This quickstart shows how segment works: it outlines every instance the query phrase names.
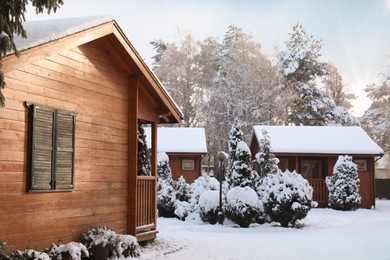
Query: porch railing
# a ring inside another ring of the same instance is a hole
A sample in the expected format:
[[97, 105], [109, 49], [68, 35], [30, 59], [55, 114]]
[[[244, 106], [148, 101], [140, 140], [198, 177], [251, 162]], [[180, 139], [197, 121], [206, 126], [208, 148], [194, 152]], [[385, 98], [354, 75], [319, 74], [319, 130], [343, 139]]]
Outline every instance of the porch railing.
[[310, 184], [313, 188], [313, 200], [318, 202], [321, 205], [327, 205], [328, 201], [328, 190], [326, 186], [325, 181], [324, 179], [308, 179], [308, 180]]
[[156, 178], [153, 176], [137, 176], [137, 189], [136, 212], [136, 227], [137, 233], [146, 231], [155, 230], [156, 228], [156, 219], [155, 221], [156, 213]]

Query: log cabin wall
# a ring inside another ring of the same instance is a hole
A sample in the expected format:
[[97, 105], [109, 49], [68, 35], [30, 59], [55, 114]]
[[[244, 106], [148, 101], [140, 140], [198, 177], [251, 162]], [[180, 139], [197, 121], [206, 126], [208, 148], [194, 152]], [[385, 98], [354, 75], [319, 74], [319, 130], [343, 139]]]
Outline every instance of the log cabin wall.
[[[182, 154], [166, 153], [169, 157], [169, 164], [171, 168], [172, 172], [172, 179], [177, 180], [182, 176], [185, 178], [186, 182], [190, 184], [194, 182], [200, 175], [201, 177], [201, 165], [202, 155], [198, 154]], [[182, 167], [182, 160], [185, 159], [194, 160], [194, 166], [195, 166], [194, 170], [183, 170]]]
[[[18, 69], [5, 73], [7, 85], [3, 92], [6, 98], [6, 107], [0, 110], [0, 238], [9, 244], [8, 253], [16, 249], [35, 248], [45, 248], [60, 240], [65, 243], [78, 240], [81, 232], [86, 231], [89, 227], [104, 225], [120, 233], [127, 233], [128, 175], [128, 124], [129, 80], [131, 71], [123, 69], [123, 61], [118, 60], [117, 55], [106, 39], [102, 39], [29, 63]], [[28, 130], [27, 109], [24, 104], [25, 101], [33, 103], [76, 112], [75, 153], [75, 186], [72, 192], [42, 192], [32, 193], [26, 192], [26, 182]]]

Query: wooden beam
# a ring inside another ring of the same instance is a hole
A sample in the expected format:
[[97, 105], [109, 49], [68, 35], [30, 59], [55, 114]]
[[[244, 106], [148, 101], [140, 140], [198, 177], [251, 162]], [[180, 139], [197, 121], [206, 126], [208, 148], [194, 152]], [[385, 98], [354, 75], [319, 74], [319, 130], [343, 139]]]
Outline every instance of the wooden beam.
[[151, 126], [151, 143], [152, 141], [151, 156], [151, 172], [152, 176], [154, 176], [156, 185], [155, 186], [155, 194], [154, 198], [150, 198], [152, 199], [153, 208], [155, 210], [151, 213], [154, 215], [155, 228], [157, 229], [157, 132], [158, 134], [157, 127], [157, 123], [152, 121]]
[[128, 219], [127, 228], [129, 234], [135, 236], [136, 234], [136, 227], [137, 217], [136, 213], [137, 191], [136, 193], [137, 185], [137, 161], [138, 139], [138, 95], [139, 81], [137, 77], [131, 77], [129, 81], [129, 121], [128, 152], [129, 167], [128, 172], [129, 183], [128, 186]]

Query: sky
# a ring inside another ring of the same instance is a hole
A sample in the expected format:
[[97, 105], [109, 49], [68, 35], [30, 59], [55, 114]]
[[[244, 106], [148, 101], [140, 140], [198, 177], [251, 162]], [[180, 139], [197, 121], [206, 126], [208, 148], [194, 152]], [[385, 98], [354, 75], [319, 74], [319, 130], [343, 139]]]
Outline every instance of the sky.
[[260, 43], [265, 54], [271, 56], [275, 45], [283, 49], [285, 41], [287, 41], [294, 25], [298, 23], [302, 24], [306, 31], [316, 39], [321, 39], [323, 43], [320, 60], [324, 62], [332, 61], [340, 71], [345, 85], [359, 97], [354, 103], [353, 114], [361, 116], [370, 104], [363, 89], [377, 80], [379, 74], [390, 67], [390, 0], [276, 0], [272, 1], [258, 0], [147, 0], [140, 1], [133, 0], [64, 0], [65, 4], [55, 13], [37, 15], [32, 7], [27, 8], [26, 21], [46, 19], [52, 19], [102, 15], [108, 15], [115, 19], [129, 39], [147, 63], [151, 66], [151, 57], [156, 54], [149, 41], [161, 39], [167, 42], [175, 42], [178, 29], [192, 32], [198, 40], [202, 40], [211, 35], [221, 40], [229, 25], [233, 25], [241, 27], [247, 32], [252, 34], [255, 41]]

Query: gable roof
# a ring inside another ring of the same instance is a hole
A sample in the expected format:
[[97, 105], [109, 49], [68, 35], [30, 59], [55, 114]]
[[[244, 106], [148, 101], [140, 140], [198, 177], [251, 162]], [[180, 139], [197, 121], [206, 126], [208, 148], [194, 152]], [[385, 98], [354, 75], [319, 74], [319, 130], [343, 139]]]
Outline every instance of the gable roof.
[[353, 126], [254, 126], [252, 138], [256, 138], [258, 143], [260, 144], [260, 139], [263, 139], [262, 129], [265, 129], [270, 137], [272, 149], [274, 153], [290, 153], [313, 154], [346, 154], [351, 155], [355, 154], [370, 155], [383, 155], [384, 151], [371, 139], [361, 127]]
[[21, 51], [31, 48], [56, 40], [60, 39], [65, 37], [100, 25], [106, 23], [113, 21], [113, 19], [109, 16], [93, 16], [89, 17], [78, 17], [69, 19], [55, 19], [45, 20], [29, 21], [23, 24], [27, 34], [27, 38], [24, 38], [19, 35], [14, 35], [14, 42], [18, 50]]
[[27, 64], [47, 57], [65, 49], [70, 49], [93, 41], [103, 37], [108, 37], [113, 46], [120, 54], [126, 63], [140, 79], [150, 93], [164, 105], [161, 109], [161, 114], [165, 116], [160, 116], [161, 123], [167, 122], [174, 123], [180, 122], [183, 117], [183, 113], [171, 97], [155, 75], [146, 64], [119, 26], [111, 17], [104, 16], [98, 17], [88, 17], [31, 21], [24, 24], [28, 38], [24, 39], [15, 35], [15, 43], [20, 52], [19, 58], [11, 53], [4, 57], [2, 71], [6, 73], [19, 68]]
[[[157, 131], [157, 136], [158, 138], [157, 149], [159, 152], [184, 153], [198, 153], [205, 154], [207, 153], [207, 149], [205, 133], [205, 128], [195, 128], [173, 127], [159, 127]], [[145, 131], [147, 142], [149, 148], [151, 145], [151, 129], [146, 126]]]

